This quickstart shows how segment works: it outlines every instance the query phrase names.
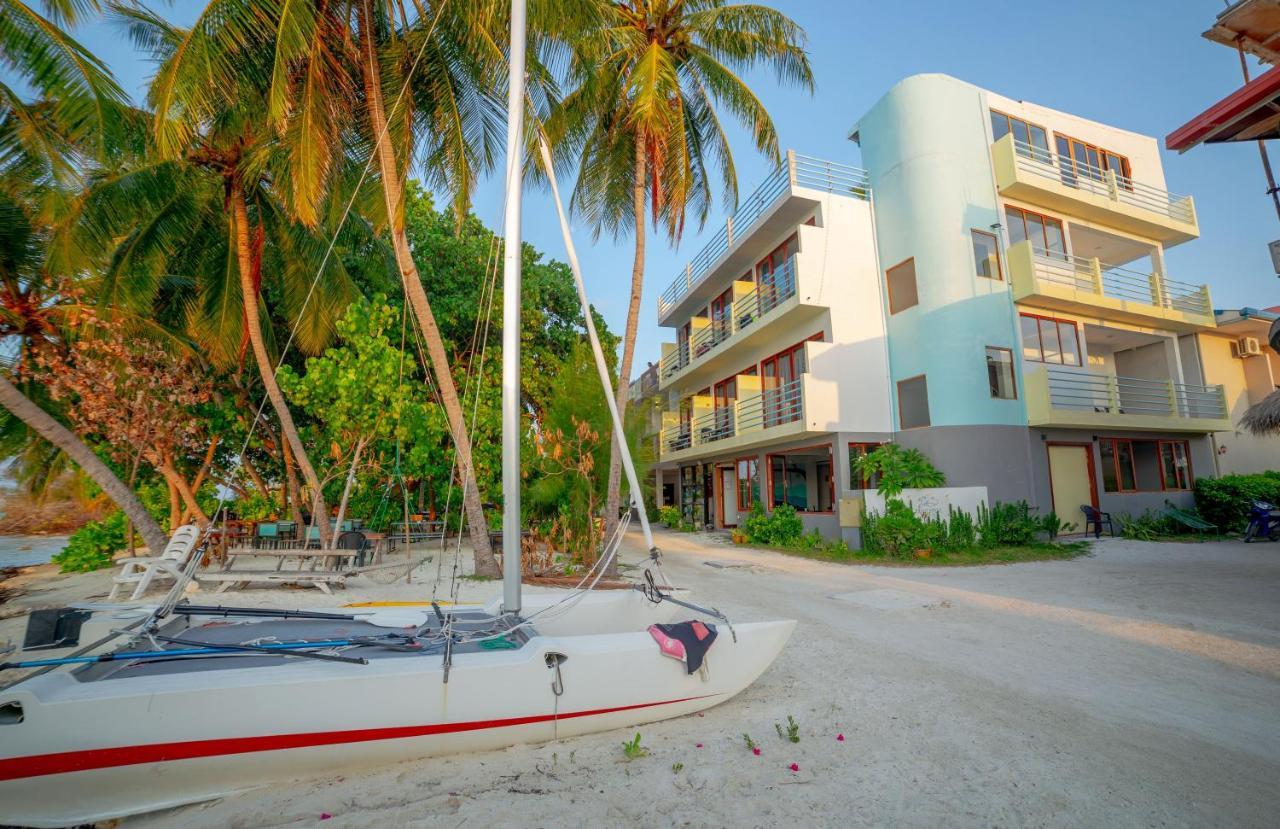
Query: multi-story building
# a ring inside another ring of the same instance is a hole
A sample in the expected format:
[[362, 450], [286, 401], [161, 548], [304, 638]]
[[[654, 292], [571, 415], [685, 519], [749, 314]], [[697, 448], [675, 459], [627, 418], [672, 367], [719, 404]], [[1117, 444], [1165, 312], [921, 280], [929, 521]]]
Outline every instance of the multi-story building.
[[1082, 526], [1082, 503], [1118, 514], [1163, 508], [1165, 500], [1189, 503], [1193, 476], [1214, 471], [1213, 431], [1231, 429], [1222, 386], [1206, 382], [1196, 336], [1216, 327], [1209, 291], [1190, 276], [1167, 274], [1163, 252], [1200, 234], [1193, 200], [1167, 191], [1156, 139], [987, 91], [944, 75], [918, 75], [898, 83], [857, 122], [851, 137], [859, 143], [875, 197], [877, 234], [884, 273], [895, 440], [922, 449], [954, 485], [985, 484], [992, 500], [1023, 500]]
[[888, 441], [892, 429], [886, 383], [888, 372], [871, 206], [865, 173], [855, 168], [787, 153], [785, 163], [766, 179], [659, 297], [659, 324], [676, 329], [676, 342], [664, 344], [658, 379], [668, 402], [661, 435], [657, 490], [673, 484], [686, 519], [703, 526], [735, 527], [754, 503], [794, 505], [807, 527], [838, 536], [837, 501], [848, 488], [849, 448]]
[[1208, 288], [1189, 275], [1167, 273], [1164, 251], [1200, 234], [1193, 200], [1167, 191], [1156, 139], [987, 91], [945, 75], [918, 75], [899, 82], [857, 122], [850, 137], [860, 145], [865, 171], [794, 157], [752, 197], [659, 299], [659, 323], [677, 329], [676, 342], [664, 347], [659, 382], [669, 398], [660, 445], [660, 481], [673, 477], [687, 518], [716, 527], [732, 526], [752, 503], [797, 505], [809, 526], [855, 541], [862, 483], [852, 479], [849, 456], [889, 440], [922, 450], [954, 486], [986, 486], [990, 500], [1023, 501], [1083, 526], [1082, 504], [1123, 515], [1189, 502], [1196, 474], [1218, 474], [1216, 432], [1230, 432], [1236, 404], [1213, 373], [1229, 341], [1218, 329]]

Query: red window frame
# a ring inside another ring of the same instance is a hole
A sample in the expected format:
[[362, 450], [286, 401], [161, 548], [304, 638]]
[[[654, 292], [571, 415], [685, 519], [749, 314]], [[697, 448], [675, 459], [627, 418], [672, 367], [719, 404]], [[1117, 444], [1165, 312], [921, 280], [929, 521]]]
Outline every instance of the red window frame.
[[[1024, 312], [1020, 312], [1019, 317], [1037, 320], [1037, 343], [1040, 354], [1040, 359], [1031, 358], [1026, 355], [1026, 342], [1022, 342], [1022, 359], [1048, 364], [1070, 365], [1063, 360], [1055, 361], [1046, 361], [1044, 354], [1043, 340], [1039, 328], [1039, 321], [1043, 320], [1055, 323], [1060, 342], [1062, 327], [1064, 325], [1070, 326], [1074, 334], [1075, 346], [1075, 351], [1078, 361], [1074, 366], [1081, 367], [1086, 363], [1080, 343], [1079, 326], [1075, 320], [1066, 319]], [[1060, 347], [1059, 354], [1063, 352]], [[1021, 336], [1021, 325], [1019, 331]]]
[[[1067, 238], [1065, 230], [1065, 225], [1062, 219], [1032, 210], [1013, 205], [1005, 205], [1005, 211], [1006, 221], [1012, 223], [1016, 219], [1021, 221], [1023, 230], [1022, 237], [1032, 242], [1033, 246], [1048, 253], [1058, 254], [1064, 258], [1067, 254]], [[1062, 241], [1063, 250], [1059, 252], [1050, 250], [1047, 228], [1051, 225], [1056, 228]], [[1028, 216], [1034, 217], [1039, 220], [1043, 229], [1041, 238], [1038, 245], [1029, 232]]]
[[[1160, 469], [1161, 491], [1186, 491], [1191, 489], [1194, 482], [1189, 441], [1185, 440], [1157, 440], [1157, 455]], [[1174, 478], [1178, 481], [1178, 486], [1171, 487], [1167, 485], [1167, 474], [1164, 451], [1165, 446], [1181, 448], [1185, 461], [1185, 471], [1177, 467], [1175, 454]]]
[[[859, 456], [863, 456], [886, 444], [882, 442], [850, 442], [848, 445], [850, 456], [850, 483], [853, 484], [853, 472], [852, 465], [855, 454]], [[859, 488], [864, 490], [871, 489], [878, 485], [878, 475], [874, 475], [870, 478], [866, 477], [861, 478]]]
[[[750, 512], [754, 505], [750, 498], [750, 481], [755, 481], [757, 493], [759, 490], [759, 456], [748, 456], [735, 459], [735, 471], [737, 508], [740, 514], [744, 512]], [[747, 497], [744, 504], [744, 492], [742, 471], [744, 463], [748, 470], [748, 485], [745, 490]]]
[[[1117, 489], [1113, 490], [1106, 490], [1105, 483], [1105, 474], [1103, 478], [1103, 488], [1105, 492], [1126, 493], [1139, 491], [1136, 467], [1136, 454], [1132, 439], [1122, 438], [1100, 438], [1099, 443], [1099, 456], [1103, 463], [1107, 463], [1101, 450], [1101, 444], [1111, 444], [1111, 458]], [[1121, 454], [1119, 450], [1119, 444], [1128, 444], [1128, 464], [1133, 484], [1133, 488], [1125, 488], [1121, 471]]]
[[774, 457], [784, 458], [789, 455], [808, 453], [815, 453], [819, 450], [826, 450], [827, 454], [829, 493], [832, 509], [826, 510], [814, 510], [796, 511], [801, 515], [829, 515], [834, 513], [836, 504], [835, 491], [835, 478], [833, 454], [831, 444], [802, 447], [797, 447], [781, 452], [768, 453], [765, 457], [767, 489], [762, 498], [771, 511], [778, 505], [773, 503], [773, 476], [772, 461]]

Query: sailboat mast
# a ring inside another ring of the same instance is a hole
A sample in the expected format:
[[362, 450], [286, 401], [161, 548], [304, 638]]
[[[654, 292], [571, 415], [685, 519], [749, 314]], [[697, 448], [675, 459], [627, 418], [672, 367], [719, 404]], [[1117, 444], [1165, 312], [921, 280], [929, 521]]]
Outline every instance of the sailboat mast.
[[[515, 614], [521, 610], [520, 375], [521, 292], [521, 206], [523, 118], [525, 91], [526, 13], [525, 0], [512, 0], [509, 58], [506, 191], [504, 237], [502, 357], [502, 471], [503, 507], [502, 538], [503, 570], [503, 612]], [[484, 527], [473, 530], [484, 532]]]

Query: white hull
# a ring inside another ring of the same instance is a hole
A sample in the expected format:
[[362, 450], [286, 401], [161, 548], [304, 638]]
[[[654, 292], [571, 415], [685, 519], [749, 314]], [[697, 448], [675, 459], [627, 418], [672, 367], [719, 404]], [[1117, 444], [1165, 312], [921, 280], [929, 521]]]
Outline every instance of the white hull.
[[[754, 681], [774, 660], [795, 627], [792, 621], [736, 624], [737, 643], [724, 625], [709, 654], [707, 679], [685, 673], [683, 664], [662, 655], [644, 627], [681, 611], [668, 603], [652, 606], [637, 593], [593, 593], [570, 613], [541, 626], [519, 650], [458, 653], [445, 684], [440, 656], [379, 659], [360, 665], [293, 659], [279, 665], [82, 682], [67, 672], [49, 673], [0, 693], [0, 707], [15, 701], [22, 705], [22, 722], [0, 724], [0, 824], [56, 826], [89, 822], [199, 801], [276, 781], [339, 773], [365, 766], [563, 738], [685, 715], [725, 701]], [[547, 666], [547, 654], [563, 654], [561, 696], [552, 693], [555, 671]], [[422, 615], [402, 610], [378, 615], [380, 623], [399, 624]], [[573, 631], [602, 630], [614, 631], [574, 636]]]

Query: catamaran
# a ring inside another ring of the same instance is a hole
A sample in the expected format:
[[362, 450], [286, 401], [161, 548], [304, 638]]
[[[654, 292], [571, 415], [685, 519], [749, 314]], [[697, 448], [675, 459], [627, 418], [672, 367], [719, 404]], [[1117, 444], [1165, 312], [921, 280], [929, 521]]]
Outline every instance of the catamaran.
[[[519, 434], [520, 231], [525, 39], [524, 1], [514, 0], [511, 14], [503, 310], [503, 593], [486, 605], [418, 608], [343, 608], [303, 611], [192, 605], [183, 600], [184, 579], [179, 579], [158, 607], [87, 605], [82, 636], [94, 630], [108, 634], [67, 656], [15, 664], [41, 670], [0, 690], [0, 823], [42, 827], [89, 823], [207, 800], [273, 782], [338, 773], [365, 766], [570, 737], [690, 714], [728, 700], [758, 678], [773, 662], [794, 630], [794, 620], [733, 624], [715, 609], [698, 607], [649, 571], [643, 590], [594, 590], [622, 539], [618, 532], [576, 589], [521, 596]], [[597, 366], [616, 433], [623, 432], [545, 143], [542, 150]], [[661, 573], [636, 474], [624, 443], [624, 467], [644, 536]], [[184, 572], [189, 579], [202, 556], [193, 554]]]

